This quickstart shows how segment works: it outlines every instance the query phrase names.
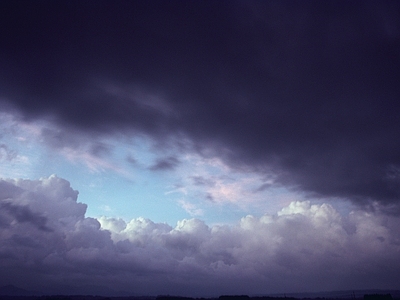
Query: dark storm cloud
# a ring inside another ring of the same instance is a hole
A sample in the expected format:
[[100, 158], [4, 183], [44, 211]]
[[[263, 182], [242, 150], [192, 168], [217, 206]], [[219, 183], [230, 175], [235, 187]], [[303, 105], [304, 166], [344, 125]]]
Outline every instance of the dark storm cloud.
[[102, 134], [120, 131], [128, 133], [141, 132], [160, 140], [175, 136], [182, 136], [190, 140], [200, 153], [214, 153], [234, 166], [274, 174], [276, 183], [297, 188], [315, 195], [346, 197], [363, 204], [367, 200], [377, 200], [386, 203], [397, 203], [399, 196], [399, 175], [391, 171], [400, 167], [400, 142], [398, 138], [400, 125], [399, 85], [400, 71], [400, 3], [393, 1], [292, 1], [147, 2], [67, 1], [63, 2], [39, 1], [29, 3], [22, 1], [2, 1], [1, 22], [0, 86], [3, 109], [18, 109], [26, 119], [49, 118], [67, 131], [72, 128]]

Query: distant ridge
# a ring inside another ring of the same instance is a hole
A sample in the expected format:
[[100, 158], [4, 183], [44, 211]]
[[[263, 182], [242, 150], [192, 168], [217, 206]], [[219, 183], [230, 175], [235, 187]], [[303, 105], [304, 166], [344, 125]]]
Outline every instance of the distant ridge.
[[256, 295], [251, 296], [254, 297], [262, 297], [266, 296], [275, 297], [286, 297], [302, 299], [306, 298], [313, 299], [318, 298], [341, 299], [348, 299], [359, 298], [357, 299], [363, 298], [364, 295], [369, 294], [391, 294], [392, 297], [396, 299], [400, 299], [400, 290], [394, 290], [372, 289], [367, 289], [365, 290], [352, 290], [330, 291], [312, 292], [290, 293], [283, 293]]
[[91, 299], [98, 297], [115, 297], [121, 300], [125, 298], [140, 300], [208, 300], [256, 300], [261, 298], [282, 299], [292, 300], [293, 299], [341, 299], [357, 300], [364, 299], [364, 295], [391, 295], [393, 299], [400, 299], [400, 290], [387, 290], [379, 289], [357, 290], [328, 291], [318, 292], [284, 293], [246, 295], [222, 295], [219, 297], [208, 297], [202, 298], [194, 297], [168, 296], [163, 295], [155, 296], [134, 295], [125, 291], [117, 291], [104, 287], [92, 285], [86, 285], [78, 287], [64, 286], [52, 287], [55, 289], [44, 289], [45, 292], [41, 292], [28, 290], [11, 285], [0, 286], [0, 297], [6, 296], [9, 297], [27, 297], [26, 300], [30, 300], [30, 297], [59, 295], [70, 296], [75, 296], [79, 295], [84, 296], [95, 297]]
[[38, 295], [38, 293], [33, 291], [26, 290], [21, 288], [19, 288], [13, 285], [7, 285], [0, 287], [0, 295], [3, 296], [29, 296]]
[[39, 291], [34, 291], [28, 290], [11, 285], [0, 286], [0, 296], [41, 296], [62, 295], [66, 296], [85, 295], [90, 295], [120, 297], [135, 296], [130, 293], [123, 291], [116, 291], [107, 287], [87, 285], [88, 286], [82, 286], [74, 287], [65, 285], [46, 287], [41, 287]]

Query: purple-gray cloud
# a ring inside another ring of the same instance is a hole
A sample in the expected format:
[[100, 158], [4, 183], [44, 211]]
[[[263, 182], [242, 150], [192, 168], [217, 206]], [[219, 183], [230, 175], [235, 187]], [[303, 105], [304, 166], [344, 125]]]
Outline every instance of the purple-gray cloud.
[[[1, 5], [0, 92], [1, 109], [18, 112], [25, 120], [45, 119], [54, 121], [67, 135], [72, 130], [89, 137], [122, 132], [129, 135], [137, 133], [148, 135], [159, 142], [174, 137], [184, 137], [200, 153], [211, 152], [237, 167], [245, 167], [262, 173], [273, 172], [278, 183], [316, 195], [348, 198], [363, 205], [376, 201], [387, 204], [397, 204], [400, 195], [398, 171], [394, 177], [391, 170], [399, 168], [400, 89], [398, 83], [400, 76], [400, 3], [393, 1], [279, 1], [201, 1], [158, 1], [150, 3], [141, 1], [121, 1], [117, 4], [107, 1], [37, 1], [29, 3], [22, 1], [3, 1]], [[72, 141], [60, 133], [61, 143]], [[52, 137], [49, 144], [59, 143]]]
[[150, 170], [155, 171], [160, 171], [171, 170], [175, 168], [179, 164], [179, 160], [175, 157], [172, 156], [160, 159], [159, 159], [151, 166], [149, 168]]
[[129, 221], [104, 217], [97, 219], [85, 217], [86, 205], [76, 201], [78, 193], [71, 188], [68, 181], [54, 176], [38, 180], [15, 180], [9, 179], [1, 181], [0, 282], [32, 289], [45, 283], [52, 287], [53, 292], [66, 286], [98, 285], [137, 294], [170, 294], [208, 296], [223, 294], [252, 294], [299, 291], [375, 288], [397, 288], [400, 275], [400, 235], [398, 218], [380, 213], [378, 209], [373, 214], [358, 210], [342, 217], [330, 204], [312, 205], [308, 202], [294, 202], [274, 215], [265, 215], [259, 218], [249, 216], [243, 217], [237, 225], [207, 225], [199, 219], [182, 220], [174, 227], [140, 217]]

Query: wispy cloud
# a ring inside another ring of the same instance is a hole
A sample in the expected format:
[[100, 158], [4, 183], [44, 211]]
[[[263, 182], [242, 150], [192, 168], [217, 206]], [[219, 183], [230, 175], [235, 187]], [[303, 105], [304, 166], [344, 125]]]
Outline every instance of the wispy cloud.
[[176, 168], [180, 162], [176, 157], [170, 156], [171, 157], [162, 158], [158, 159], [153, 165], [149, 167], [150, 170], [155, 171], [161, 171], [172, 170]]
[[196, 216], [198, 217], [203, 215], [204, 213], [203, 209], [199, 208], [194, 204], [189, 202], [182, 199], [180, 200], [178, 200], [179, 205], [190, 215], [192, 216]]

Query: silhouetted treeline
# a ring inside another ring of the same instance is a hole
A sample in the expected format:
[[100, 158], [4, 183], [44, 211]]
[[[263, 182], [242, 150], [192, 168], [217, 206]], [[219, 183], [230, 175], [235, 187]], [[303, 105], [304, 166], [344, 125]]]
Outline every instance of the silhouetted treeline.
[[198, 298], [173, 296], [165, 295], [155, 297], [149, 296], [140, 297], [136, 296], [128, 297], [117, 297], [95, 296], [64, 295], [44, 296], [6, 296], [0, 295], [0, 300], [400, 300], [400, 297], [394, 297], [390, 294], [366, 294], [363, 296], [355, 297], [354, 296], [336, 298], [334, 297], [320, 297], [310, 298], [302, 297], [304, 298], [288, 297], [284, 296], [280, 297], [262, 296], [252, 297], [245, 295], [223, 295], [219, 297]]
[[165, 295], [161, 295], [156, 297], [156, 300], [192, 300], [195, 298], [189, 297], [173, 296]]
[[219, 298], [219, 300], [248, 300], [250, 297], [247, 295], [221, 295]]
[[221, 295], [219, 298], [219, 300], [248, 300], [251, 298], [247, 295]]
[[300, 298], [290, 297], [285, 297], [287, 296], [282, 297], [278, 297], [264, 296], [259, 296], [257, 297], [252, 297], [249, 299], [256, 300], [295, 300]]
[[368, 294], [364, 295], [364, 300], [392, 300], [392, 298], [391, 294]]

